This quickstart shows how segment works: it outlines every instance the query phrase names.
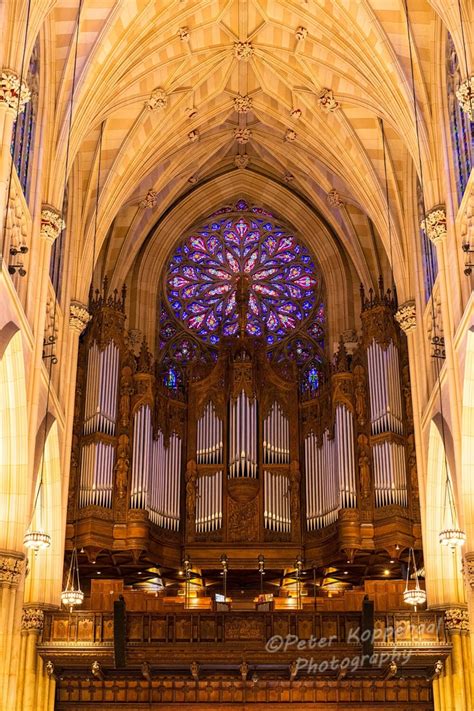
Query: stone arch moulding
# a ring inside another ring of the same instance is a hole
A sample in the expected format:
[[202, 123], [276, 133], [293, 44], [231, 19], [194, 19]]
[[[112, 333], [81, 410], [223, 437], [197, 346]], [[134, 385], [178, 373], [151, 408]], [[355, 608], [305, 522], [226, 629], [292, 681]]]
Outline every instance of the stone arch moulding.
[[301, 239], [312, 251], [320, 267], [326, 289], [329, 331], [329, 340], [337, 340], [340, 331], [353, 326], [353, 314], [349, 310], [360, 279], [370, 284], [370, 277], [366, 265], [360, 260], [356, 265], [350, 260], [324, 222], [307, 204], [279, 184], [254, 174], [238, 171], [208, 182], [188, 195], [164, 216], [149, 238], [133, 270], [130, 262], [127, 269], [117, 267], [112, 280], [112, 287], [116, 287], [126, 280], [131, 288], [130, 303], [136, 305], [130, 313], [130, 327], [139, 327], [145, 333], [150, 344], [155, 343], [156, 313], [162, 271], [172, 250], [193, 225], [224, 205], [242, 197], [255, 204], [259, 204], [271, 211], [295, 229]]

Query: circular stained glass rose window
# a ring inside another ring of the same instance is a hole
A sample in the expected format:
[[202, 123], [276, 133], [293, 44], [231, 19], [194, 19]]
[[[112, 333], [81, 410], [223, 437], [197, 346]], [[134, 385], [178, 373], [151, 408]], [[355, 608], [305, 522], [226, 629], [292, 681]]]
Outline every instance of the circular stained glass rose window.
[[193, 232], [174, 253], [168, 265], [166, 290], [169, 303], [176, 317], [191, 331], [207, 342], [216, 345], [221, 335], [230, 336], [237, 334], [239, 327], [237, 301], [243, 297], [238, 295], [239, 285], [246, 284], [245, 297], [247, 301], [246, 332], [248, 336], [265, 336], [270, 345], [285, 337], [300, 326], [312, 314], [316, 301], [319, 282], [313, 261], [308, 251], [291, 233], [260, 208], [250, 208], [240, 200], [232, 214], [219, 212], [209, 218], [209, 222]]

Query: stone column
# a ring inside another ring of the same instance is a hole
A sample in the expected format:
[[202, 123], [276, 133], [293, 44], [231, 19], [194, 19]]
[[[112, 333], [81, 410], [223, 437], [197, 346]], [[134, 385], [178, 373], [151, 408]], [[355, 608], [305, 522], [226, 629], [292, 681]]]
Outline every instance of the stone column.
[[452, 651], [450, 663], [450, 673], [448, 677], [449, 665], [441, 678], [441, 683], [444, 688], [444, 695], [447, 702], [446, 709], [451, 708], [456, 711], [468, 711], [473, 708], [472, 704], [470, 655], [466, 655], [466, 644], [462, 642], [469, 634], [469, 618], [468, 611], [462, 607], [453, 607], [445, 610], [445, 626], [452, 645]]
[[21, 584], [23, 580], [24, 566], [24, 554], [10, 551], [0, 551], [0, 673], [0, 708], [7, 708], [8, 693], [11, 673], [14, 677], [16, 670], [11, 669], [11, 663], [15, 645], [15, 632], [16, 610], [18, 599], [22, 595]]
[[22, 113], [31, 96], [30, 92], [24, 80], [20, 90], [20, 80], [16, 72], [5, 68], [0, 73], [0, 218], [0, 233], [2, 237], [1, 245], [3, 245], [4, 211], [6, 206], [11, 163], [11, 153], [12, 129], [17, 113]]

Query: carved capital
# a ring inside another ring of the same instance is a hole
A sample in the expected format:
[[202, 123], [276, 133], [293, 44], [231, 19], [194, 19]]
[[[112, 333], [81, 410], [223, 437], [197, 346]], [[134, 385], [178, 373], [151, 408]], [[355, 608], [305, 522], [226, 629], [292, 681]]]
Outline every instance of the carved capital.
[[52, 244], [57, 238], [61, 232], [65, 227], [65, 223], [59, 211], [50, 205], [44, 204], [41, 211], [41, 221], [40, 234], [44, 239]]
[[79, 335], [82, 333], [91, 319], [91, 316], [86, 306], [78, 301], [72, 301], [70, 305], [70, 311], [69, 324], [72, 330]]
[[410, 300], [402, 304], [398, 309], [395, 314], [395, 318], [400, 325], [401, 328], [406, 334], [412, 331], [416, 328], [416, 306], [414, 300]]
[[9, 109], [17, 113], [22, 113], [26, 105], [31, 100], [31, 93], [25, 81], [23, 81], [20, 89], [20, 80], [17, 74], [13, 71], [4, 68], [0, 74], [0, 104], [4, 104]]
[[41, 632], [43, 628], [44, 618], [44, 612], [42, 608], [32, 607], [28, 607], [23, 609], [21, 624], [21, 630], [26, 632], [30, 631]]
[[471, 121], [474, 121], [474, 75], [472, 75], [461, 84], [456, 92], [456, 96], [461, 107], [464, 113], [466, 113]]
[[20, 553], [4, 551], [0, 551], [0, 586], [18, 587], [24, 566], [24, 555]]
[[451, 633], [454, 632], [469, 632], [469, 619], [468, 610], [461, 608], [450, 608], [445, 611], [444, 620], [446, 629]]
[[436, 245], [442, 242], [445, 238], [447, 234], [446, 219], [446, 211], [444, 205], [439, 205], [428, 212], [425, 219], [421, 221], [421, 228], [432, 242]]

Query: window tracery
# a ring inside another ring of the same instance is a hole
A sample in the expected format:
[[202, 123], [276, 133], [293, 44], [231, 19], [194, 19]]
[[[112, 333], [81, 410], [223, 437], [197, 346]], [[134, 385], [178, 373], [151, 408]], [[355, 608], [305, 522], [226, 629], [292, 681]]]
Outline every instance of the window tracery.
[[198, 363], [211, 364], [216, 360], [218, 343], [224, 337], [237, 336], [241, 328], [246, 336], [265, 339], [269, 358], [277, 364], [295, 364], [299, 374], [301, 391], [315, 391], [321, 382], [319, 372], [324, 360], [325, 309], [321, 279], [311, 254], [289, 229], [264, 208], [240, 200], [235, 204], [222, 207], [188, 235], [171, 256], [165, 275], [160, 320], [160, 338], [161, 366], [166, 386], [175, 389], [175, 372], [182, 372], [185, 381], [186, 370]]
[[461, 202], [473, 166], [474, 148], [474, 124], [463, 111], [456, 96], [456, 92], [463, 80], [456, 50], [451, 35], [447, 32], [446, 51], [446, 69], [448, 106], [451, 134], [458, 201]]

